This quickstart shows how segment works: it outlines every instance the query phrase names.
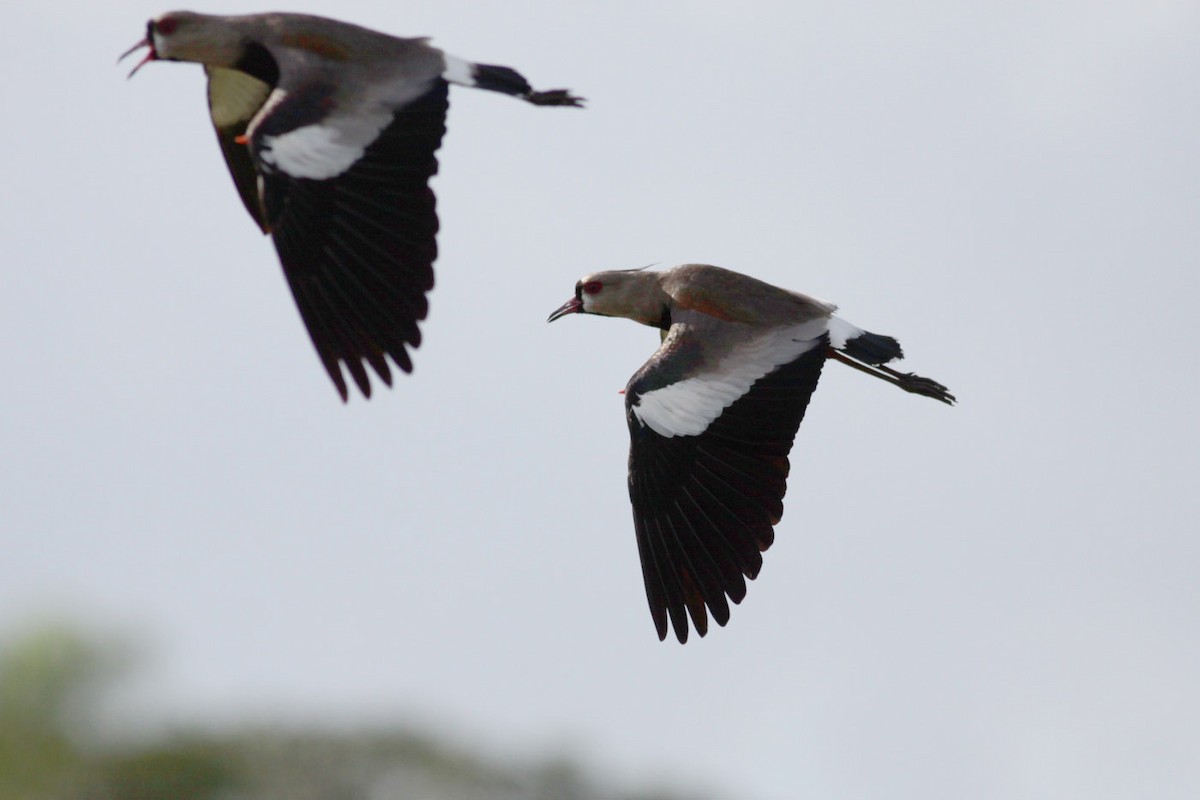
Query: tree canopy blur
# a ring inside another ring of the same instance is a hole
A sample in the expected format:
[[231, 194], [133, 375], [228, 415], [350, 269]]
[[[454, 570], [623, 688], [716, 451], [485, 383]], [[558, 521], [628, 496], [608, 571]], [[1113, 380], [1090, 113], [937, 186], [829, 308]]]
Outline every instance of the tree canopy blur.
[[676, 794], [628, 794], [603, 788], [574, 764], [557, 758], [530, 765], [500, 765], [407, 729], [343, 734], [270, 728], [230, 731], [220, 734], [193, 732], [162, 734], [138, 742], [121, 741], [104, 730], [101, 708], [114, 679], [128, 669], [131, 660], [114, 647], [99, 644], [68, 626], [45, 626], [0, 643], [0, 800], [285, 800], [409, 800], [671, 800]]

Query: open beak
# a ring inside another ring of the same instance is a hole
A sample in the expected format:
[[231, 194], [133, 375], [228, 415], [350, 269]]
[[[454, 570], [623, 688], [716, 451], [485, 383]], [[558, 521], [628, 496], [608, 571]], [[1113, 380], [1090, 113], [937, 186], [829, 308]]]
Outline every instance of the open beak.
[[148, 52], [133, 68], [127, 77], [131, 79], [139, 69], [146, 64], [157, 59], [158, 57], [152, 41], [149, 36], [138, 42], [126, 51], [119, 57], [118, 62], [119, 63], [139, 49], [143, 47], [149, 48]]
[[578, 298], [572, 298], [557, 309], [548, 317], [547, 322], [551, 322], [559, 318], [568, 314], [582, 312], [582, 301]]

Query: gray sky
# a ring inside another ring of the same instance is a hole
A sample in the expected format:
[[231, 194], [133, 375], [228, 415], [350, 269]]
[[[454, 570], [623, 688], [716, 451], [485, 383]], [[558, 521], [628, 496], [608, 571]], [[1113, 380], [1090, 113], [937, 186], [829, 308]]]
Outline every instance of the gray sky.
[[[665, 779], [742, 798], [1191, 798], [1200, 794], [1200, 683], [1196, 296], [1200, 255], [1200, 7], [1193, 2], [908, 3], [706, 2], [294, 2], [292, 7], [434, 41], [462, 58], [517, 67], [539, 88], [569, 87], [590, 99], [587, 111], [537, 109], [498, 95], [455, 88], [438, 178], [441, 257], [415, 373], [370, 401], [341, 405], [310, 347], [272, 251], [238, 202], [207, 121], [199, 67], [152, 63], [130, 83], [113, 63], [161, 5], [63, 2], [9, 8], [9, 40], [0, 55], [7, 81], [0, 307], [4, 396], [0, 418], [0, 629], [58, 613], [143, 637], [155, 659], [129, 690], [129, 704], [155, 719], [431, 721], [504, 752], [576, 751], [634, 784]], [[838, 302], [848, 320], [901, 340], [911, 369], [947, 383], [962, 402], [952, 410], [830, 364], [796, 441], [786, 512], [762, 572], [728, 626], [684, 647], [656, 641], [643, 594], [625, 485], [627, 438], [619, 389], [657, 345], [656, 332], [622, 321], [580, 317], [544, 324], [585, 271], [688, 261], [711, 262]], [[261, 10], [197, 2], [196, 11]]]

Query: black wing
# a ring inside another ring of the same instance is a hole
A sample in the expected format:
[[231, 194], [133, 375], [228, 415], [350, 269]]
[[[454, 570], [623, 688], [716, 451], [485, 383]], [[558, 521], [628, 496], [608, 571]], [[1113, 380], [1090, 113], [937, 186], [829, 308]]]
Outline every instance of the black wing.
[[448, 84], [438, 79], [427, 93], [397, 111], [387, 126], [348, 170], [328, 180], [293, 178], [280, 171], [262, 170], [263, 207], [289, 284], [316, 350], [344, 401], [349, 393], [339, 363], [343, 361], [364, 396], [372, 394], [364, 359], [388, 386], [392, 383], [386, 355], [406, 373], [413, 367], [405, 346], [415, 348], [421, 343], [417, 322], [425, 318], [428, 307], [425, 295], [432, 287], [438, 225], [435, 197], [427, 182], [439, 169], [435, 155], [444, 134]]
[[666, 638], [668, 614], [678, 640], [686, 643], [688, 633], [687, 612], [700, 637], [707, 633], [707, 609], [722, 627], [729, 619], [728, 599], [738, 604], [746, 594], [746, 578], [754, 579], [762, 566], [761, 553], [773, 543], [773, 526], [781, 518], [789, 468], [788, 455], [827, 355], [828, 342], [824, 336], [816, 346], [754, 382], [746, 394], [734, 401], [699, 435], [666, 437], [645, 426], [633, 412], [642, 394], [662, 385], [652, 360], [631, 381], [626, 393], [627, 418], [630, 431], [629, 487], [648, 603], [660, 640]]

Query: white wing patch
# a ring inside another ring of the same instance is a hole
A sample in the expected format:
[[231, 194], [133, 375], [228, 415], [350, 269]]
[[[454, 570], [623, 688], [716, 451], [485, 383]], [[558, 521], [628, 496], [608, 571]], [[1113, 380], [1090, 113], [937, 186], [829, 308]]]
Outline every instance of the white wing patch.
[[[292, 177], [322, 180], [333, 178], [345, 172], [357, 162], [391, 119], [391, 113], [387, 109], [371, 112], [356, 109], [353, 113], [334, 114], [318, 123], [299, 127], [279, 135], [264, 135], [258, 145], [258, 157], [267, 165]], [[267, 117], [287, 96], [285, 91], [277, 88], [273, 91], [247, 132], [251, 137], [258, 123]]]
[[307, 178], [321, 180], [332, 178], [343, 173], [362, 157], [366, 146], [344, 141], [340, 131], [326, 124], [315, 124], [298, 128], [283, 135], [263, 137], [259, 153], [264, 162], [294, 178]]
[[825, 332], [827, 320], [822, 318], [784, 329], [777, 329], [734, 348], [713, 368], [673, 384], [642, 394], [632, 409], [639, 421], [663, 437], [700, 435], [728, 407], [748, 392], [753, 383], [778, 367], [790, 362], [817, 346], [821, 335]]

